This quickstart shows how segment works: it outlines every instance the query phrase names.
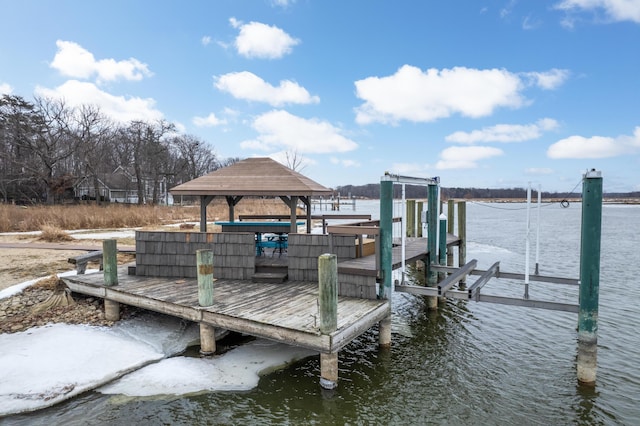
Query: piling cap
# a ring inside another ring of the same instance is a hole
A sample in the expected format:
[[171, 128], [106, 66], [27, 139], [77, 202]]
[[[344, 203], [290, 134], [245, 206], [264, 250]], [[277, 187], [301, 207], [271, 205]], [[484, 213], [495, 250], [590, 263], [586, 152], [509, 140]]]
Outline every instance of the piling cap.
[[447, 220], [447, 216], [443, 213], [441, 213], [440, 217], [439, 215], [439, 220]]
[[601, 178], [602, 176], [602, 172], [595, 169], [590, 169], [584, 174], [584, 178]]

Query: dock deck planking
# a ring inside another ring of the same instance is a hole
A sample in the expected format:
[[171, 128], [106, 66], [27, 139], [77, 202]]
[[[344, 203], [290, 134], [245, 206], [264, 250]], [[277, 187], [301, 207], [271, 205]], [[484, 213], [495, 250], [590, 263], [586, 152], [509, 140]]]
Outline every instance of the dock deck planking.
[[[338, 265], [339, 272], [371, 276], [377, 276], [375, 254], [340, 262]], [[427, 238], [406, 238], [405, 251], [405, 262], [410, 263], [424, 258], [428, 254], [427, 243]], [[399, 238], [397, 244], [392, 249], [392, 269], [397, 269], [401, 267], [402, 263], [402, 249]], [[458, 245], [460, 242], [460, 238], [452, 234], [447, 234], [447, 247]]]
[[193, 321], [206, 323], [214, 326], [328, 353], [334, 353], [381, 320], [390, 312], [389, 301], [363, 299], [338, 296], [338, 329], [330, 335], [321, 335], [319, 331], [318, 304], [318, 284], [312, 282], [258, 283], [242, 280], [216, 280], [214, 284], [214, 305], [202, 308], [198, 304], [197, 279], [146, 277], [127, 275], [125, 268], [119, 268], [119, 285], [108, 287], [103, 286], [103, 272], [62, 278], [72, 291], [108, 299], [121, 303], [175, 316]]

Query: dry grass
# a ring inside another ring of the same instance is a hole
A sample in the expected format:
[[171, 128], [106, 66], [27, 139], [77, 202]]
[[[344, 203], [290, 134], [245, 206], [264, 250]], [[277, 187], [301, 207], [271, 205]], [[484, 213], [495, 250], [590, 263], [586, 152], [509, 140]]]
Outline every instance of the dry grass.
[[57, 242], [70, 241], [74, 239], [65, 231], [55, 226], [49, 225], [44, 225], [41, 229], [41, 234], [39, 239], [48, 242]]
[[[66, 230], [83, 229], [110, 229], [159, 226], [172, 223], [199, 221], [200, 210], [198, 205], [192, 206], [146, 206], [115, 204], [105, 206], [87, 205], [44, 206], [30, 206], [0, 205], [0, 232], [19, 232], [40, 230], [47, 226]], [[244, 198], [235, 206], [235, 216], [247, 214], [289, 214], [289, 209], [280, 199]], [[228, 207], [226, 201], [222, 198], [216, 198], [207, 208], [207, 220], [228, 220]]]
[[65, 284], [58, 277], [56, 274], [54, 274], [38, 281], [32, 286], [34, 287], [49, 290], [55, 290]]

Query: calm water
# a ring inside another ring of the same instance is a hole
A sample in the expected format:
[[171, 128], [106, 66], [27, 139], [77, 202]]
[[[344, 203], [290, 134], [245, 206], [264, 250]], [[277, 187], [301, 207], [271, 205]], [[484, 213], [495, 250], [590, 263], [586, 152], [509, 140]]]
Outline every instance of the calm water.
[[[458, 425], [632, 425], [640, 423], [640, 373], [636, 324], [640, 319], [640, 291], [636, 280], [640, 274], [637, 252], [640, 224], [640, 206], [604, 206], [600, 296], [600, 312], [597, 385], [594, 389], [576, 385], [576, 314], [471, 302], [449, 302], [436, 313], [426, 312], [424, 299], [395, 293], [393, 313], [393, 345], [390, 351], [378, 351], [375, 331], [366, 333], [340, 353], [340, 387], [334, 392], [322, 391], [318, 385], [319, 361], [315, 356], [263, 377], [258, 387], [248, 392], [222, 392], [166, 400], [142, 400], [116, 405], [100, 393], [90, 393], [42, 412], [4, 419], [6, 424], [185, 424], [435, 424]], [[500, 260], [503, 271], [524, 272], [524, 237], [526, 212], [521, 204], [467, 204], [468, 259], [477, 258], [481, 268]], [[540, 274], [577, 278], [579, 266], [580, 203], [565, 209], [556, 204], [541, 209]], [[577, 290], [565, 286], [531, 283], [530, 298], [577, 303]], [[523, 284], [493, 280], [482, 290], [487, 293], [522, 297]], [[378, 215], [376, 202], [360, 202], [357, 210]], [[533, 237], [531, 251], [534, 264], [536, 211], [532, 211]]]

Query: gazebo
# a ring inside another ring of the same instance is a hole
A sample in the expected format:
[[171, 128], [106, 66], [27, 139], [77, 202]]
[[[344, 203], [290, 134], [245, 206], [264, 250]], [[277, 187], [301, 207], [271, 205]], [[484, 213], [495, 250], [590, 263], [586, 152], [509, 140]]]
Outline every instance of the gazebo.
[[206, 214], [208, 204], [217, 196], [225, 197], [229, 208], [229, 221], [234, 222], [234, 206], [245, 196], [261, 196], [278, 197], [291, 208], [291, 233], [297, 233], [296, 221], [297, 217], [296, 208], [299, 199], [307, 206], [307, 233], [311, 232], [311, 218], [310, 197], [315, 196], [330, 196], [333, 191], [268, 157], [255, 157], [246, 159], [208, 174], [179, 185], [169, 190], [174, 195], [200, 196], [200, 232], [207, 232]]

